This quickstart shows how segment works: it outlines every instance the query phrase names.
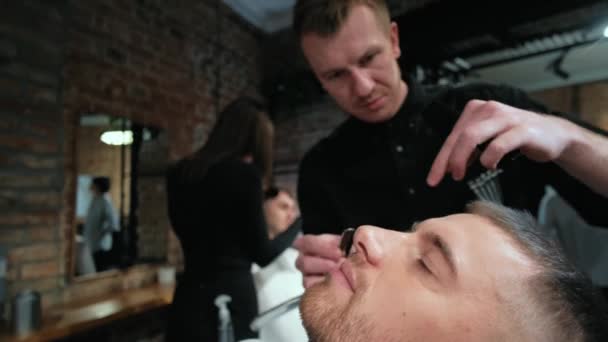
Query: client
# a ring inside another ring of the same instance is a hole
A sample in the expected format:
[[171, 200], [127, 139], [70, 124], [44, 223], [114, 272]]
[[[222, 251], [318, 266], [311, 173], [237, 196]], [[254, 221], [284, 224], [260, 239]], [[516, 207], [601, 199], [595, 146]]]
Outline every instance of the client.
[[414, 226], [411, 233], [403, 233], [364, 225], [356, 230], [346, 259], [320, 283], [307, 290], [300, 305], [304, 325], [312, 342], [331, 341], [608, 341], [605, 325], [608, 321], [596, 293], [588, 279], [571, 266], [556, 247], [538, 234], [535, 220], [528, 214], [485, 202], [474, 202], [468, 206], [468, 213], [426, 220]]

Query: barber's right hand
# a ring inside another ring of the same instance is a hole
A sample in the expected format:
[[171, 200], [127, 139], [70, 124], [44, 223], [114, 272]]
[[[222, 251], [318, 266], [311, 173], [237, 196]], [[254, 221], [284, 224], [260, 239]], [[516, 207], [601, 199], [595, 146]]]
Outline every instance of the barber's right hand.
[[306, 289], [313, 285], [322, 281], [327, 273], [337, 267], [339, 262], [343, 255], [339, 247], [341, 237], [339, 235], [327, 234], [319, 235], [302, 235], [294, 242], [293, 247], [300, 251], [296, 263], [296, 267], [303, 273], [303, 282]]

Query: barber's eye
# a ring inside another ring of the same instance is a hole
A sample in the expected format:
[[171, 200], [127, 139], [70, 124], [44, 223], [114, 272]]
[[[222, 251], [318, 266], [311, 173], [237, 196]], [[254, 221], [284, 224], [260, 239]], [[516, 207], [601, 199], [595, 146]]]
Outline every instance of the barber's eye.
[[370, 54], [363, 57], [360, 62], [361, 65], [364, 66], [370, 63], [374, 58], [376, 54]]
[[337, 71], [337, 72], [330, 73], [327, 77], [328, 80], [334, 80], [339, 78], [345, 74], [341, 71]]

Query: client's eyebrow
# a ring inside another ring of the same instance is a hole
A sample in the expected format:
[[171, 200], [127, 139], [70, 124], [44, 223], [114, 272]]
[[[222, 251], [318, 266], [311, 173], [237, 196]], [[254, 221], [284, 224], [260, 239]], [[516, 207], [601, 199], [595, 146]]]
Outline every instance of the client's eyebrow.
[[421, 235], [427, 240], [432, 241], [433, 245], [438, 248], [447, 262], [453, 274], [458, 274], [457, 270], [454, 256], [453, 251], [451, 247], [442, 236], [433, 231], [429, 231], [428, 229], [420, 229], [419, 222], [415, 222], [411, 227], [412, 233], [416, 232]]

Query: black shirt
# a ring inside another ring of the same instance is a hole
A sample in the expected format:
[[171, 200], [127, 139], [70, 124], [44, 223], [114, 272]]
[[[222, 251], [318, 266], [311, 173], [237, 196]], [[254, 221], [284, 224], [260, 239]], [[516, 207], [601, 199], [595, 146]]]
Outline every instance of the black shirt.
[[[304, 157], [300, 166], [298, 191], [303, 223], [302, 229], [306, 233], [341, 233], [344, 228], [368, 224], [398, 230], [408, 230], [415, 221], [463, 212], [467, 203], [477, 198], [466, 182], [480, 175], [483, 170], [480, 164], [467, 171], [466, 181], [456, 182], [447, 174], [439, 186], [433, 188], [426, 185], [426, 178], [434, 159], [468, 101], [472, 99], [494, 100], [520, 108], [542, 113], [550, 113], [544, 106], [532, 100], [523, 92], [509, 87], [481, 84], [456, 87], [423, 87], [407, 80], [409, 90], [405, 102], [394, 117], [383, 123], [367, 123], [351, 117], [326, 138], [313, 147]], [[553, 163], [537, 163], [523, 157], [504, 162], [504, 171], [498, 178], [503, 195], [503, 205], [528, 210], [535, 216], [546, 185], [552, 185], [590, 224], [608, 226], [608, 199], [597, 194], [573, 178]]]
[[185, 259], [185, 273], [177, 287], [170, 314], [167, 341], [217, 341], [218, 310], [213, 301], [220, 294], [228, 294], [233, 300], [229, 303], [236, 340], [258, 336], [248, 326], [258, 312], [256, 292], [251, 271], [252, 261], [263, 267], [267, 265], [291, 245], [300, 229], [296, 224], [270, 241], [263, 211], [263, 199], [261, 174], [253, 165], [239, 161], [226, 161], [212, 165], [203, 177], [191, 177], [200, 166], [198, 159], [184, 159], [170, 170], [167, 177], [167, 184], [169, 215], [173, 228], [181, 243]]

